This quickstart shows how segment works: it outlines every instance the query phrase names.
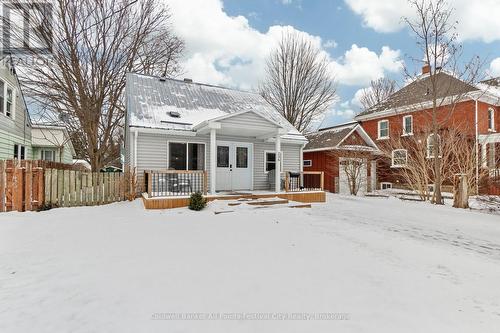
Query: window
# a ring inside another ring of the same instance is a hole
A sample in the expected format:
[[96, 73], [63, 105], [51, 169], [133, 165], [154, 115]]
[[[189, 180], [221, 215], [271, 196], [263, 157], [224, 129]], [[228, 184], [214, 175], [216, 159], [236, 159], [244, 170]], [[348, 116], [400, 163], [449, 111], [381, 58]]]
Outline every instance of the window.
[[6, 84], [4, 81], [0, 80], [0, 112], [9, 117], [12, 117], [14, 113], [15, 90]]
[[[265, 151], [264, 154], [264, 165], [265, 171], [266, 173], [272, 170], [275, 170], [276, 166], [276, 155], [274, 151]], [[281, 158], [281, 162], [280, 167], [281, 167], [281, 171], [283, 171], [283, 158]], [[283, 157], [283, 152], [281, 152], [281, 156]]]
[[491, 131], [495, 131], [495, 122], [494, 115], [495, 117], [495, 112], [493, 108], [489, 108], [488, 111], [488, 130]]
[[381, 182], [380, 184], [380, 188], [383, 190], [390, 189], [392, 189], [392, 183], [388, 182]]
[[407, 162], [407, 150], [405, 149], [397, 149], [392, 151], [392, 167], [402, 167], [406, 166]]
[[175, 170], [204, 170], [205, 162], [205, 145], [197, 143], [187, 143], [169, 142], [168, 147], [168, 168]]
[[303, 162], [303, 166], [306, 167], [311, 167], [312, 165], [312, 160], [304, 160]]
[[13, 157], [16, 159], [23, 160], [25, 159], [25, 146], [19, 144], [15, 144], [14, 147], [14, 153]]
[[229, 167], [229, 146], [217, 146], [217, 167], [224, 168], [225, 168]]
[[434, 144], [437, 144], [438, 158], [442, 157], [441, 156], [441, 150], [440, 137], [438, 134], [437, 137], [434, 141], [434, 135], [432, 134], [430, 134], [427, 139], [427, 158], [434, 158], [434, 153], [436, 149], [434, 148]]
[[7, 87], [7, 91], [6, 106], [6, 110], [5, 114], [9, 117], [11, 117], [13, 110], [13, 91], [11, 88]]
[[378, 122], [378, 139], [384, 139], [389, 138], [389, 121], [387, 120], [382, 120]]
[[56, 155], [54, 150], [42, 150], [41, 153], [41, 158], [42, 160], [51, 161], [55, 161], [55, 155]]
[[205, 146], [204, 144], [192, 143], [188, 143], [188, 170], [204, 170], [205, 162]]
[[237, 147], [236, 150], [236, 167], [239, 168], [247, 168], [248, 166], [248, 148], [246, 147]]
[[403, 135], [412, 135], [413, 133], [413, 120], [411, 115], [407, 116], [404, 116], [403, 119]]

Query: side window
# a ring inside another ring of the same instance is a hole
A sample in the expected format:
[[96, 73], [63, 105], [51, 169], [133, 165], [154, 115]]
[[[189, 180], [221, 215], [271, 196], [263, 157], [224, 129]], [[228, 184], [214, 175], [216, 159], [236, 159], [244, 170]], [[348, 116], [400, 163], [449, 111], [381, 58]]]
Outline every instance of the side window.
[[389, 121], [387, 120], [382, 120], [378, 122], [378, 139], [382, 139], [389, 138]]

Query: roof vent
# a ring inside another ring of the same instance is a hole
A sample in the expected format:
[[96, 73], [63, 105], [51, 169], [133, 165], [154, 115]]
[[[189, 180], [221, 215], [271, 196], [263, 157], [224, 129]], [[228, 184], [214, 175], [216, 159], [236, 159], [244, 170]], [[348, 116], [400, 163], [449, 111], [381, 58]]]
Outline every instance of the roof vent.
[[180, 113], [176, 111], [171, 111], [167, 113], [171, 116], [170, 117], [176, 118], [180, 118]]
[[164, 82], [166, 81], [166, 78], [165, 77], [161, 77], [160, 76], [159, 81]]
[[184, 78], [184, 80], [183, 81], [187, 83], [193, 83], [193, 80], [189, 78]]

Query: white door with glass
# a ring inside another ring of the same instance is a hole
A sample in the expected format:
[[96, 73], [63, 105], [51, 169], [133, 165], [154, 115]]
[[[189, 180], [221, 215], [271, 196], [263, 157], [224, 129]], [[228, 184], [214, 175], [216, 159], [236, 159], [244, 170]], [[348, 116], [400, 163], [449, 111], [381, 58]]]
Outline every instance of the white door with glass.
[[253, 145], [249, 143], [217, 141], [217, 155], [216, 162], [217, 166], [216, 175], [216, 191], [222, 191], [247, 190], [252, 190], [253, 153]]

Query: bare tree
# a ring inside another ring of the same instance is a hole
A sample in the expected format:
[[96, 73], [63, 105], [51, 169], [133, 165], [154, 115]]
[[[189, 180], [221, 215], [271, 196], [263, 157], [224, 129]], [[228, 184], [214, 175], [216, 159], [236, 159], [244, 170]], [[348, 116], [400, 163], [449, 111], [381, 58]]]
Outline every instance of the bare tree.
[[336, 97], [336, 88], [328, 67], [329, 61], [313, 43], [296, 33], [286, 31], [283, 35], [277, 48], [270, 56], [267, 62], [266, 77], [260, 86], [260, 92], [264, 98], [300, 131], [307, 131], [312, 122], [320, 117], [331, 105]]
[[[119, 157], [120, 140], [123, 132], [123, 122], [125, 111], [124, 92], [127, 72], [139, 72], [169, 76], [179, 71], [178, 60], [184, 45], [172, 32], [168, 24], [170, 18], [168, 8], [162, 7], [155, 0], [55, 0], [52, 24], [47, 24], [46, 16], [30, 10], [29, 19], [34, 27], [30, 33], [43, 45], [51, 45], [51, 53], [48, 64], [44, 65], [20, 66], [20, 75], [28, 95], [49, 110], [51, 115], [63, 120], [71, 135], [75, 147], [81, 156], [89, 161], [94, 171]], [[29, 48], [31, 55], [38, 56], [37, 50]]]
[[[350, 146], [347, 146], [329, 151], [327, 154], [335, 159], [339, 163], [332, 163], [326, 166], [334, 173], [338, 170], [335, 170], [338, 164], [339, 177], [342, 172], [346, 178], [346, 184], [351, 195], [357, 195], [363, 186], [367, 186], [366, 181], [366, 172], [369, 160], [372, 159], [372, 150], [368, 147], [357, 145]], [[340, 185], [340, 177], [339, 178], [339, 187]]]
[[[456, 24], [451, 18], [453, 11], [445, 0], [409, 0], [417, 15], [415, 19], [405, 18], [406, 23], [416, 38], [416, 43], [423, 55], [423, 63], [429, 66], [428, 75], [427, 96], [426, 103], [430, 101], [431, 106], [421, 107], [421, 109], [428, 109], [431, 137], [434, 141], [432, 145], [434, 149], [432, 163], [434, 191], [433, 202], [437, 204], [444, 204], [441, 192], [441, 185], [443, 180], [442, 169], [442, 161], [437, 150], [440, 145], [439, 141], [439, 132], [448, 121], [455, 110], [455, 107], [470, 90], [471, 86], [477, 78], [480, 66], [479, 58], [475, 58], [460, 67], [461, 45], [457, 43]], [[457, 81], [443, 79], [442, 73], [448, 73], [461, 80], [463, 84], [457, 84]], [[418, 78], [405, 70], [408, 77], [414, 81], [419, 82]], [[421, 58], [412, 60], [422, 62]]]
[[396, 81], [388, 78], [381, 78], [376, 80], [372, 80], [369, 87], [364, 90], [361, 96], [360, 101], [363, 110], [366, 110], [373, 106], [381, 103], [387, 99], [391, 95], [396, 91], [397, 85]]

